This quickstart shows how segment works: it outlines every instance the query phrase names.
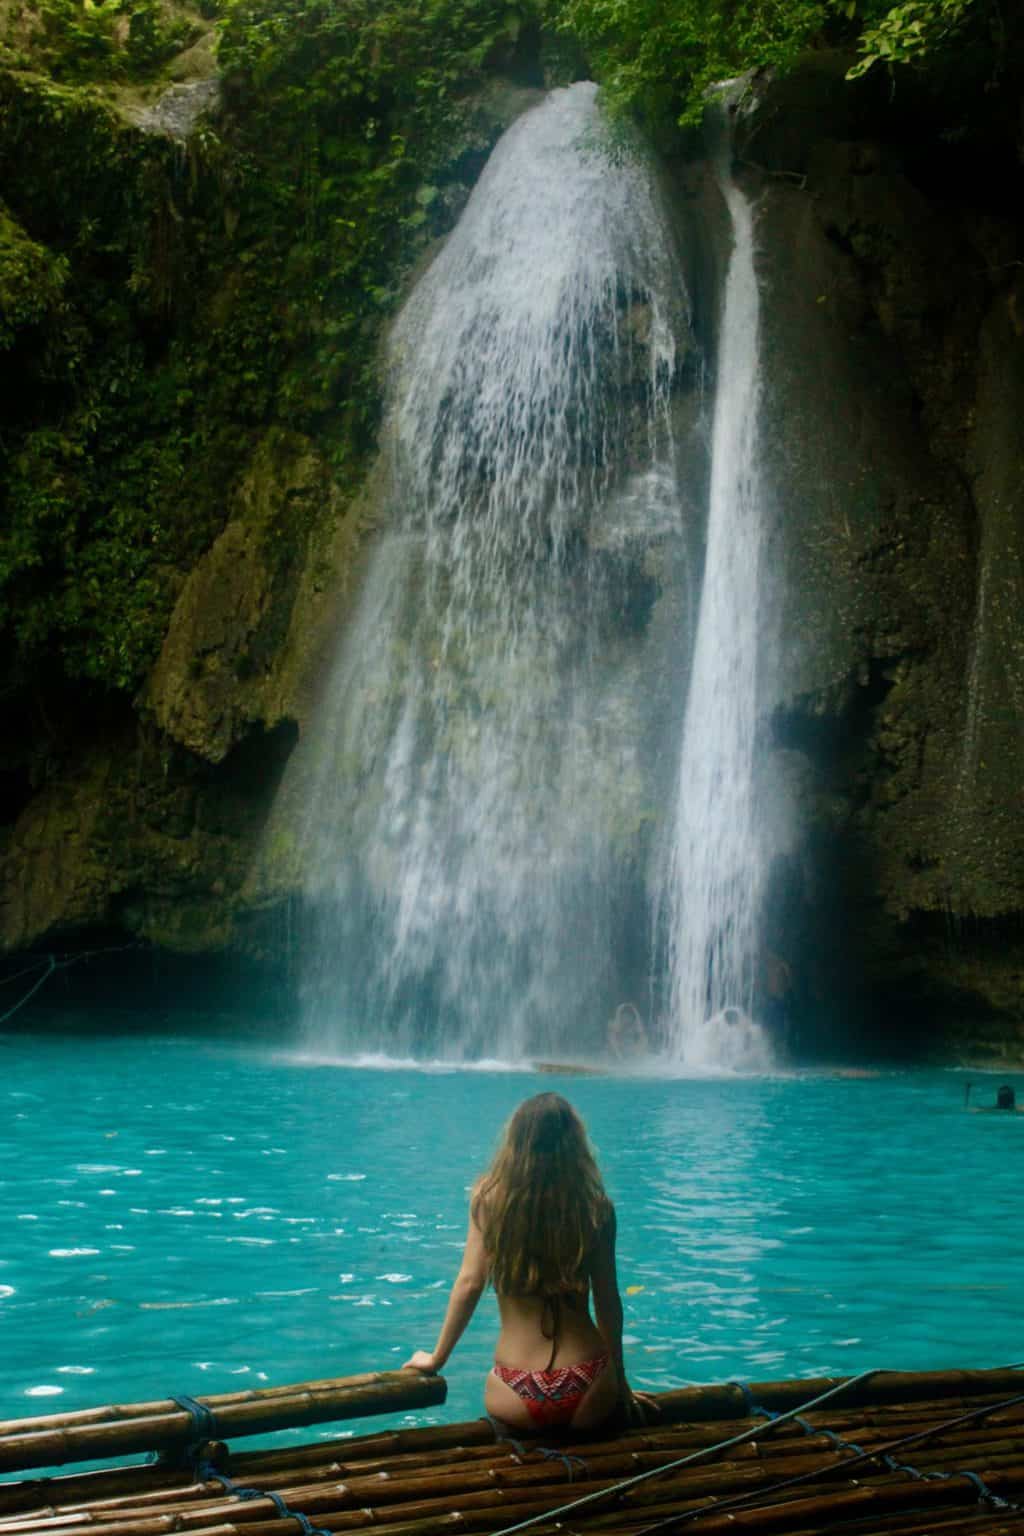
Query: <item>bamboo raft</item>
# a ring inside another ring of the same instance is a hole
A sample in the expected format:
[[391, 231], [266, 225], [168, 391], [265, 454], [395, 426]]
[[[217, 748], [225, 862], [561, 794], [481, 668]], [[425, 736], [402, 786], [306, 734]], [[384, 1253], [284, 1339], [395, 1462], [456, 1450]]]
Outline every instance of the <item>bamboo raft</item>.
[[[1024, 1370], [876, 1373], [860, 1377], [696, 1387], [660, 1394], [658, 1423], [570, 1442], [501, 1440], [487, 1419], [441, 1427], [407, 1428], [259, 1451], [227, 1450], [226, 1437], [438, 1404], [446, 1397], [444, 1380], [396, 1371], [195, 1400], [182, 1398], [0, 1423], [0, 1470], [6, 1473], [147, 1449], [163, 1452], [157, 1463], [19, 1479], [0, 1484], [0, 1536], [169, 1536], [289, 1536], [373, 1530], [376, 1536], [446, 1536], [452, 1532], [506, 1533], [525, 1524], [534, 1536], [667, 1536], [692, 1529], [701, 1536], [728, 1532], [924, 1536], [962, 1532], [1024, 1536]], [[828, 1402], [797, 1410], [827, 1393]]]

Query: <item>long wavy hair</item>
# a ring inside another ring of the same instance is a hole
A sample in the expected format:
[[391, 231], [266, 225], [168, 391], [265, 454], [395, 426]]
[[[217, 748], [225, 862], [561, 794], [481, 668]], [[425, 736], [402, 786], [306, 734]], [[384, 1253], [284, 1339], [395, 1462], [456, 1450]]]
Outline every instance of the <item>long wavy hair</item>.
[[588, 1256], [611, 1208], [582, 1120], [564, 1097], [548, 1091], [524, 1101], [512, 1115], [490, 1169], [477, 1183], [471, 1202], [472, 1215], [482, 1233], [494, 1288], [504, 1294], [554, 1297], [587, 1289]]

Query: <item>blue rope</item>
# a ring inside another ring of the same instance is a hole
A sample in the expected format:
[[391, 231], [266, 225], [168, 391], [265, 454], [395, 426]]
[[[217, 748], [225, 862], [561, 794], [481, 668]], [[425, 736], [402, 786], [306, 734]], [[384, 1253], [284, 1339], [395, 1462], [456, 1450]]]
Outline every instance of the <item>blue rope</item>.
[[211, 1439], [216, 1437], [218, 1429], [215, 1414], [207, 1405], [186, 1394], [171, 1394], [169, 1399], [190, 1415], [192, 1421], [193, 1437], [196, 1442], [206, 1438]]
[[976, 1472], [964, 1470], [948, 1475], [955, 1477], [964, 1477], [973, 1483], [979, 1492], [979, 1499], [996, 1509], [1016, 1509], [1020, 1506], [1012, 1504], [1007, 1500], [993, 1492]]
[[[860, 1456], [868, 1455], [856, 1442], [850, 1442], [829, 1429], [812, 1425], [804, 1418], [798, 1414], [792, 1414], [790, 1419], [796, 1424], [809, 1436], [821, 1436], [827, 1439], [839, 1449], [851, 1451]], [[750, 1388], [739, 1382], [735, 1381], [728, 1384], [739, 1387], [743, 1391], [749, 1407], [751, 1417], [764, 1417], [770, 1424], [779, 1419], [780, 1414], [754, 1402]]]
[[769, 1411], [760, 1409], [754, 1400], [750, 1386], [744, 1382], [734, 1379], [726, 1383], [727, 1386], [734, 1387], [741, 1392], [748, 1417], [755, 1417], [762, 1413], [766, 1413]]
[[305, 1513], [291, 1508], [282, 1495], [274, 1491], [239, 1485], [228, 1475], [219, 1471], [207, 1460], [200, 1460], [199, 1451], [205, 1441], [216, 1437], [218, 1429], [215, 1413], [205, 1404], [186, 1394], [171, 1394], [170, 1399], [190, 1415], [192, 1422], [193, 1438], [186, 1451], [195, 1478], [200, 1481], [216, 1481], [228, 1495], [244, 1502], [265, 1498], [274, 1504], [281, 1518], [294, 1520], [298, 1525], [302, 1536], [333, 1536], [329, 1532], [313, 1525]]
[[502, 1421], [490, 1414], [486, 1416], [494, 1434], [496, 1442], [510, 1445], [516, 1455], [525, 1458], [528, 1454], [528, 1450], [524, 1443], [511, 1435]]
[[230, 1477], [220, 1472], [207, 1462], [197, 1463], [194, 1470], [197, 1480], [218, 1482], [227, 1493], [241, 1497], [241, 1491], [237, 1489]]
[[999, 1510], [1018, 1510], [1020, 1506], [996, 1494], [977, 1473], [969, 1470], [961, 1469], [950, 1472], [923, 1472], [909, 1464], [899, 1462], [890, 1455], [883, 1455], [878, 1458], [888, 1469], [894, 1472], [907, 1474], [916, 1481], [949, 1481], [960, 1477], [968, 1479], [977, 1488], [980, 1500]]
[[[861, 1455], [865, 1454], [860, 1446], [853, 1442], [848, 1441], [829, 1429], [811, 1425], [808, 1421], [798, 1414], [787, 1415], [809, 1436], [819, 1435], [827, 1439], [839, 1448], [852, 1451]], [[779, 1419], [780, 1413], [757, 1403], [754, 1399], [750, 1386], [738, 1380], [733, 1380], [726, 1384], [738, 1388], [743, 1394], [749, 1417], [764, 1417], [770, 1424]]]
[[859, 1444], [847, 1440], [835, 1432], [823, 1427], [814, 1426], [800, 1416], [796, 1416], [793, 1421], [798, 1424], [805, 1433], [811, 1436], [819, 1435], [826, 1438], [838, 1448], [843, 1450], [850, 1451], [857, 1455], [863, 1456], [868, 1454]]
[[525, 1460], [532, 1451], [548, 1461], [560, 1461], [565, 1469], [568, 1481], [572, 1483], [575, 1479], [575, 1468], [580, 1468], [585, 1473], [589, 1470], [586, 1461], [580, 1456], [555, 1448], [536, 1445], [528, 1446], [508, 1433], [506, 1426], [492, 1415], [488, 1414], [487, 1418], [497, 1441], [511, 1446], [515, 1454]]
[[247, 1502], [258, 1499], [266, 1499], [274, 1504], [281, 1518], [294, 1520], [298, 1525], [302, 1536], [334, 1536], [331, 1532], [313, 1525], [305, 1513], [290, 1507], [282, 1495], [274, 1491], [239, 1485], [228, 1475], [220, 1472], [206, 1462], [194, 1463], [194, 1474], [198, 1480], [217, 1481], [226, 1493], [242, 1502]]
[[924, 1473], [909, 1464], [898, 1462], [892, 1455], [885, 1454], [878, 1459], [891, 1471], [907, 1474], [914, 1480], [927, 1481], [941, 1481], [948, 1480], [953, 1474], [938, 1472]]
[[287, 1517], [294, 1519], [298, 1523], [303, 1536], [334, 1536], [323, 1528], [313, 1526], [307, 1516], [300, 1511], [291, 1510], [286, 1508]]
[[580, 1468], [585, 1475], [589, 1469], [585, 1459], [575, 1454], [563, 1452], [555, 1448], [536, 1447], [539, 1455], [549, 1461], [560, 1461], [565, 1469], [569, 1484], [575, 1481], [575, 1469]]
[[[873, 1458], [892, 1471], [908, 1475], [915, 1481], [946, 1481], [960, 1477], [968, 1478], [978, 1489], [979, 1500], [998, 1510], [1016, 1510], [1021, 1507], [996, 1494], [977, 1473], [966, 1470], [947, 1472], [923, 1472], [909, 1464], [897, 1461], [892, 1455], [881, 1453]], [[873, 1454], [855, 1442], [847, 1440], [830, 1429], [812, 1425], [798, 1413], [788, 1416], [809, 1436], [819, 1435], [826, 1438], [840, 1450], [850, 1452], [860, 1459], [871, 1459]], [[739, 1381], [732, 1381], [728, 1385], [735, 1386], [743, 1393], [750, 1417], [765, 1417], [769, 1422], [778, 1421], [780, 1414], [756, 1403], [749, 1386]]]

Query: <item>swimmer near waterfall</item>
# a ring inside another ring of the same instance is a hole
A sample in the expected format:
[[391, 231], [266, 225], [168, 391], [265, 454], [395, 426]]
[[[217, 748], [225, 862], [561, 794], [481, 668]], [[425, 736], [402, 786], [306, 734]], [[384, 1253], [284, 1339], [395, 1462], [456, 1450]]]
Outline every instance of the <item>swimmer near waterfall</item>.
[[970, 1113], [1024, 1113], [1024, 1106], [1018, 1104], [1014, 1087], [1009, 1084], [1003, 1084], [997, 1089], [995, 1101], [990, 1105], [971, 1105], [970, 1100], [971, 1092], [974, 1085], [970, 1082], [965, 1083], [964, 1106]]

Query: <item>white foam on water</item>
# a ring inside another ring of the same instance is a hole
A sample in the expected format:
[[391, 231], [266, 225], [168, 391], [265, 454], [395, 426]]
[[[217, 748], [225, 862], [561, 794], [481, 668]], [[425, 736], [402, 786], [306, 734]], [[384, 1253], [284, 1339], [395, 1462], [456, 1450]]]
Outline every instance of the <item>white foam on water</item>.
[[[276, 1054], [275, 1059], [294, 1066], [389, 1072], [413, 1071], [428, 1074], [477, 1073], [520, 1073], [532, 1069], [529, 1062], [487, 1058], [475, 1060], [438, 1058], [422, 1059], [410, 1056], [398, 1057], [376, 1052], [356, 1052], [350, 1055], [302, 1050]], [[366, 1176], [346, 1175], [351, 1178]]]

